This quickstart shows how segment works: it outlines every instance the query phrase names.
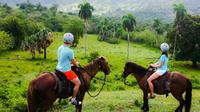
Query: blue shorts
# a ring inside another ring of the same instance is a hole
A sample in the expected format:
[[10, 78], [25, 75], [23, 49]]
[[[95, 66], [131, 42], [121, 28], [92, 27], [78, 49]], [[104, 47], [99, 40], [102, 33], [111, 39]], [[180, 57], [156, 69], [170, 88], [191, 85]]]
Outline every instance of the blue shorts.
[[163, 70], [157, 69], [155, 73], [159, 74], [160, 76], [165, 75], [163, 74], [167, 71], [165, 70]]

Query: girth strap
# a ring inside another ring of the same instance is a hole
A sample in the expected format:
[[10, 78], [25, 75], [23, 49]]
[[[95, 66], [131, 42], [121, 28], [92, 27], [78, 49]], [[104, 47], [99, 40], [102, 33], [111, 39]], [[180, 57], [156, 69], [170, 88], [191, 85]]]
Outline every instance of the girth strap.
[[53, 77], [55, 78], [56, 82], [56, 84], [54, 88], [56, 91], [58, 88], [58, 94], [60, 94], [62, 90], [62, 84], [58, 77], [57, 77], [55, 73], [51, 72], [50, 72]]

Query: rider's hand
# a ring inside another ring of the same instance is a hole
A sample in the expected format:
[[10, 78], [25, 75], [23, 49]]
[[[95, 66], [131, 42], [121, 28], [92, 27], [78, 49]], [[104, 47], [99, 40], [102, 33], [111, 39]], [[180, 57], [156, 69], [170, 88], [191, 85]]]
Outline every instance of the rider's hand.
[[79, 64], [78, 60], [76, 63], [76, 66], [80, 65]]
[[155, 64], [150, 64], [150, 67], [155, 67]]

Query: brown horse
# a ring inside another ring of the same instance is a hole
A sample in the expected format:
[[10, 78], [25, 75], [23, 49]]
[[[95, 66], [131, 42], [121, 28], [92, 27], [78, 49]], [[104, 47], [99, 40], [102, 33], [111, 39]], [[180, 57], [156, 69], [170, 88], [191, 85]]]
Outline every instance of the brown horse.
[[[157, 89], [154, 90], [155, 93], [163, 95], [164, 94], [171, 92], [172, 95], [178, 100], [180, 105], [178, 107], [175, 111], [176, 112], [182, 112], [182, 109], [185, 104], [185, 112], [189, 112], [190, 111], [191, 103], [192, 89], [192, 85], [189, 79], [188, 79], [181, 74], [177, 72], [168, 72], [168, 73], [164, 75], [153, 81], [154, 83], [154, 88], [156, 87], [155, 83], [157, 80], [157, 84], [161, 84], [163, 81], [163, 79], [167, 79], [170, 80], [170, 84], [169, 82], [168, 85], [169, 91], [165, 91], [163, 85], [161, 86], [157, 86]], [[143, 67], [132, 62], [127, 62], [125, 65], [124, 70], [122, 76], [125, 79], [128, 75], [133, 73], [134, 77], [135, 77], [140, 88], [142, 89], [143, 93], [143, 105], [141, 108], [144, 112], [149, 111], [148, 100], [148, 96], [149, 90], [147, 82], [147, 78], [154, 72], [152, 69], [147, 69]], [[184, 101], [183, 97], [183, 93], [186, 92], [185, 99]]]
[[[56, 82], [55, 76], [54, 78], [49, 71], [44, 73], [40, 74], [40, 76], [30, 82], [28, 90], [28, 99], [27, 97], [28, 103], [28, 108], [29, 112], [46, 112], [53, 104], [58, 97], [58, 95], [54, 88], [55, 88]], [[79, 98], [78, 98], [82, 103], [85, 93], [89, 87], [90, 83], [90, 82], [95, 75], [96, 75], [98, 71], [103, 71], [105, 75], [108, 75], [110, 72], [110, 68], [109, 68], [107, 60], [103, 57], [100, 57], [96, 59], [92, 61], [92, 62], [85, 66], [79, 71], [81, 74], [85, 83], [84, 85], [81, 85], [79, 90], [80, 92]], [[76, 106], [76, 112], [81, 112], [82, 106], [82, 104]]]

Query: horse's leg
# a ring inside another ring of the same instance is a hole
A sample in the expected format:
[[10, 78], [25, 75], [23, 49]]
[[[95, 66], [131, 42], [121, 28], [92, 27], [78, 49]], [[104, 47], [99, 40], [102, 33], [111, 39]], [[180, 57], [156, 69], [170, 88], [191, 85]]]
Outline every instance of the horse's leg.
[[36, 112], [36, 111], [38, 107], [38, 105], [35, 99], [31, 97], [34, 97], [32, 96], [30, 96], [28, 93], [28, 112]]
[[38, 99], [36, 91], [35, 92], [33, 85], [34, 87], [34, 85], [30, 83], [29, 86], [27, 96], [28, 108], [28, 112], [36, 112], [38, 108], [39, 104], [39, 99]]
[[147, 100], [148, 94], [144, 89], [143, 91], [143, 106], [141, 108], [144, 112], [149, 111], [148, 98]]
[[56, 97], [48, 97], [46, 96], [44, 100], [42, 100], [40, 107], [40, 112], [47, 112], [48, 109], [52, 106], [56, 99]]
[[79, 98], [79, 101], [81, 101], [81, 104], [77, 106], [76, 107], [76, 112], [81, 112], [82, 109], [83, 99], [85, 95], [85, 92], [81, 94]]
[[183, 107], [185, 102], [183, 98], [182, 93], [173, 92], [173, 89], [171, 92], [174, 97], [179, 101], [179, 105], [175, 111], [176, 112], [182, 112]]

